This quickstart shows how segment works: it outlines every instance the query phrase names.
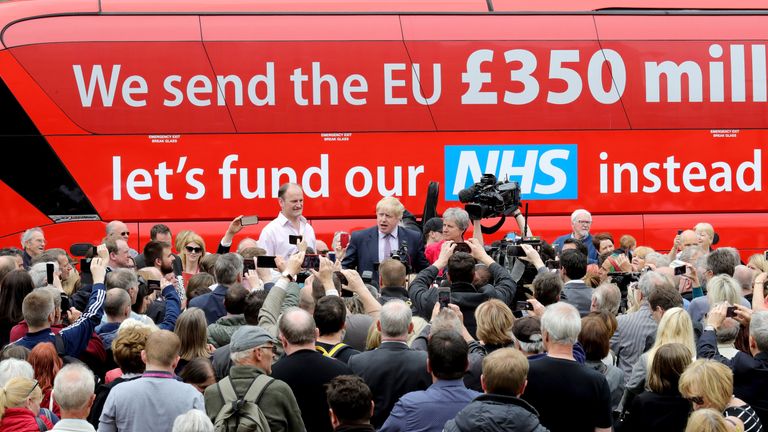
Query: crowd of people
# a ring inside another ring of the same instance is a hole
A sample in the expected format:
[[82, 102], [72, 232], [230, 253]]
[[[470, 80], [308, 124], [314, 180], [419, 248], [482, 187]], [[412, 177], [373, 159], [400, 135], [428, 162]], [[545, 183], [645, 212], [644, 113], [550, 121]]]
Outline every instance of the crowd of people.
[[[763, 431], [762, 421], [768, 421], [768, 315], [765, 298], [768, 264], [764, 255], [754, 255], [743, 263], [738, 250], [717, 243], [713, 227], [703, 222], [670, 238], [670, 251], [655, 251], [626, 236], [591, 232], [592, 215], [582, 208], [573, 212], [569, 232], [550, 242], [485, 242], [477, 221], [460, 208], [449, 208], [417, 229], [403, 222], [404, 208], [396, 198], [386, 196], [376, 205], [376, 226], [351, 233], [336, 233], [329, 245], [317, 237], [303, 214], [303, 193], [299, 185], [285, 184], [278, 191], [279, 215], [261, 230], [260, 239], [241, 238], [233, 252], [234, 241], [242, 229], [242, 216], [234, 219], [212, 254], [201, 236], [189, 230], [174, 234], [162, 223], [151, 228], [151, 240], [138, 252], [129, 247], [130, 231], [122, 221], [108, 222], [102, 243], [85, 252], [80, 265], [63, 249], [47, 249], [43, 229], [30, 227], [21, 237], [21, 248], [0, 249], [0, 430], [9, 432], [66, 431], [206, 432], [243, 431], [666, 431]], [[535, 232], [518, 210], [513, 215], [527, 238]], [[473, 238], [464, 238], [473, 224]]]

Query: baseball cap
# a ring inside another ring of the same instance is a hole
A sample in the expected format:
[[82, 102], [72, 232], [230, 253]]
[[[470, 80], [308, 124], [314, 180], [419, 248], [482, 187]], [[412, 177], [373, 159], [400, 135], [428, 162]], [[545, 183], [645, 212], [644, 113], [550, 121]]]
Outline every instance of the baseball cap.
[[512, 329], [513, 335], [519, 342], [528, 343], [533, 343], [540, 342], [542, 339], [540, 322], [538, 318], [528, 316], [515, 320]]
[[260, 327], [251, 325], [244, 325], [237, 329], [233, 334], [230, 341], [230, 348], [231, 352], [242, 352], [265, 344], [269, 342], [276, 343], [275, 339], [266, 331]]

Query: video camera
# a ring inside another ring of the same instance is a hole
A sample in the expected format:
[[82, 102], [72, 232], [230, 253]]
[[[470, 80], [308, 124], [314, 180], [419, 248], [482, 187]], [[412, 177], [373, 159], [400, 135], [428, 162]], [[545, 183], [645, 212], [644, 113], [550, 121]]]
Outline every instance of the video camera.
[[540, 237], [518, 237], [513, 233], [498, 242], [495, 242], [487, 251], [490, 256], [498, 263], [502, 266], [505, 266], [510, 257], [523, 257], [526, 255], [522, 247], [523, 244], [528, 244], [538, 251], [540, 251], [542, 243]]
[[612, 282], [616, 284], [619, 288], [621, 296], [621, 299], [619, 312], [625, 312], [628, 307], [627, 294], [628, 296], [628, 288], [630, 284], [638, 282], [643, 273], [648, 270], [647, 268], [640, 272], [608, 272], [606, 276], [610, 277]]
[[476, 220], [486, 218], [505, 216], [512, 214], [520, 205], [521, 200], [519, 184], [517, 182], [503, 181], [497, 181], [495, 174], [484, 174], [478, 182], [467, 188], [460, 190], [458, 194], [460, 202], [465, 203], [465, 209], [472, 219]]
[[406, 270], [406, 274], [412, 273], [412, 267], [410, 262], [410, 258], [408, 254], [407, 241], [402, 241], [398, 250], [393, 252], [390, 257], [401, 262], [405, 266]]

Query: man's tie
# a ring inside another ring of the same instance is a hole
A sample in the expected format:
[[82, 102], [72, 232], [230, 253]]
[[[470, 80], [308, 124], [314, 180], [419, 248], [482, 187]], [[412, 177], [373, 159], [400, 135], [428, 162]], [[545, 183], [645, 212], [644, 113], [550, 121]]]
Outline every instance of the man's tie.
[[384, 253], [384, 259], [390, 258], [391, 254], [391, 247], [390, 238], [392, 237], [391, 234], [386, 234], [383, 239], [384, 243], [384, 249], [383, 247]]

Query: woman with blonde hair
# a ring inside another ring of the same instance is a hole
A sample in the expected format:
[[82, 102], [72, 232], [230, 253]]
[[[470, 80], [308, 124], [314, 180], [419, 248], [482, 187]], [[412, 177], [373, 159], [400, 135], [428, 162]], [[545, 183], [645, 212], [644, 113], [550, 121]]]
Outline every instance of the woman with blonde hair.
[[713, 409], [703, 409], [693, 412], [689, 418], [685, 432], [740, 432], [744, 431], [744, 427], [740, 420], [732, 417], [725, 417]]
[[723, 274], [712, 277], [706, 284], [707, 292], [706, 296], [693, 299], [688, 309], [690, 315], [693, 321], [700, 322], [711, 308], [721, 303], [726, 302], [730, 305], [741, 304], [748, 308], [752, 306], [741, 295], [741, 288], [736, 280], [730, 276]]
[[761, 273], [768, 272], [768, 261], [763, 253], [755, 254], [750, 256], [747, 265], [753, 272], [755, 276]]
[[185, 310], [177, 319], [174, 331], [181, 341], [180, 354], [180, 359], [175, 371], [178, 376], [190, 361], [197, 357], [210, 358], [213, 351], [214, 347], [208, 343], [207, 323], [203, 309], [193, 307]]
[[759, 418], [753, 408], [742, 400], [733, 396], [733, 374], [730, 368], [714, 360], [702, 359], [693, 363], [681, 376], [679, 387], [681, 394], [693, 403], [694, 410], [705, 408], [711, 408], [724, 415], [736, 417], [744, 423], [744, 430], [752, 432], [762, 432], [762, 425]]
[[[659, 323], [654, 344], [649, 350], [642, 354], [634, 366], [629, 379], [626, 384], [625, 400], [631, 399], [635, 395], [640, 394], [644, 389], [648, 389], [646, 383], [648, 372], [651, 368], [652, 360], [656, 352], [661, 346], [671, 343], [677, 343], [681, 344], [687, 348], [691, 359], [695, 357], [696, 350], [692, 320], [687, 312], [681, 308], [677, 307], [666, 310]], [[624, 407], [629, 406], [625, 401]], [[626, 394], [629, 392], [633, 394]]]
[[694, 226], [694, 230], [697, 236], [699, 245], [704, 251], [708, 252], [712, 250], [712, 246], [715, 241], [715, 232], [713, 227], [711, 224], [704, 222], [700, 222]]
[[514, 323], [514, 316], [510, 308], [504, 303], [497, 299], [491, 299], [477, 306], [474, 314], [477, 325], [476, 335], [485, 348], [488, 354], [500, 348], [514, 346], [514, 341], [511, 335], [511, 330]]
[[22, 377], [11, 378], [0, 390], [0, 431], [19, 432], [38, 432], [42, 430], [49, 430], [54, 426], [46, 419], [38, 417], [43, 396], [42, 392], [37, 381]]

